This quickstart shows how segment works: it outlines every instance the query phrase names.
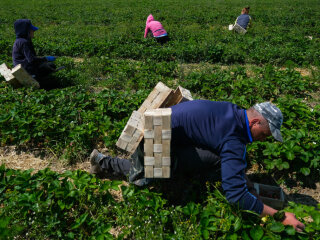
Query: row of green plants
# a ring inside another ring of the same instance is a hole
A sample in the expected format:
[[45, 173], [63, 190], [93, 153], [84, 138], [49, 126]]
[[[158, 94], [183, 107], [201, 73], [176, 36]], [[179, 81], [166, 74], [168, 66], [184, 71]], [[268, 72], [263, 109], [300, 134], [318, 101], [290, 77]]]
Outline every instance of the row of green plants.
[[[7, 169], [3, 164], [0, 168], [0, 239], [7, 239], [145, 239], [243, 239], [247, 240], [288, 239], [320, 239], [320, 213], [313, 207], [298, 204], [290, 203], [286, 210], [295, 213], [298, 218], [307, 225], [303, 233], [296, 232], [292, 226], [285, 226], [271, 217], [261, 220], [256, 214], [246, 211], [240, 210], [235, 206], [230, 205], [219, 190], [219, 185], [213, 186], [207, 183], [207, 192], [202, 202], [198, 203], [190, 202], [183, 206], [170, 204], [161, 194], [156, 191], [143, 188], [120, 186], [121, 181], [103, 181], [88, 173], [80, 170], [74, 171], [67, 171], [61, 174], [46, 169], [33, 173], [32, 169], [24, 171]], [[116, 200], [115, 196], [111, 194], [111, 190], [121, 190], [123, 200]], [[304, 219], [309, 216], [308, 222]]]
[[[280, 107], [284, 116], [284, 123], [282, 129], [285, 140], [284, 144], [269, 141], [262, 143], [254, 143], [248, 146], [250, 162], [259, 162], [268, 170], [275, 170], [300, 174], [315, 177], [319, 174], [320, 154], [319, 140], [320, 124], [319, 120], [320, 112], [319, 105], [310, 106], [306, 103], [313, 100], [309, 93], [319, 90], [319, 84], [315, 77], [303, 77], [291, 67], [280, 70], [269, 65], [253, 69], [254, 76], [248, 76], [246, 68], [238, 66], [223, 70], [218, 67], [188, 72], [181, 70], [177, 64], [162, 62], [130, 62], [102, 58], [101, 70], [105, 79], [98, 83], [97, 87], [88, 88], [80, 86], [52, 90], [14, 89], [4, 83], [0, 83], [0, 101], [2, 106], [0, 110], [0, 142], [2, 146], [9, 145], [18, 145], [33, 149], [39, 149], [49, 153], [54, 153], [57, 157], [66, 159], [70, 162], [76, 162], [86, 158], [94, 147], [104, 145], [115, 151], [115, 144], [128, 118], [134, 110], [138, 108], [158, 81], [162, 81], [172, 87], [176, 87], [176, 81], [193, 93], [195, 98], [202, 98], [217, 101], [230, 101], [244, 108], [248, 108], [257, 102], [265, 101], [270, 99]], [[58, 78], [70, 78], [67, 71], [59, 74]]]
[[57, 157], [61, 157], [69, 160], [69, 162], [76, 162], [85, 158], [88, 154], [97, 144], [102, 142], [108, 146], [114, 144], [116, 139], [124, 126], [128, 117], [141, 103], [146, 96], [147, 91], [140, 91], [134, 94], [127, 92], [121, 92], [114, 90], [105, 90], [96, 94], [90, 90], [80, 87], [73, 87], [49, 91], [42, 90], [24, 89], [15, 90], [2, 82], [0, 89], [0, 101], [2, 106], [0, 112], [0, 121], [1, 125], [0, 136], [2, 146], [14, 144], [30, 148], [43, 150], [49, 153], [53, 152]]
[[[203, 61], [218, 63], [251, 63], [255, 64], [268, 63], [281, 65], [290, 60], [300, 65], [319, 65], [319, 26], [318, 19], [319, 5], [316, 0], [311, 0], [307, 2], [300, 0], [284, 0], [280, 2], [271, 0], [264, 2], [258, 0], [250, 1], [253, 26], [247, 35], [237, 35], [227, 30], [227, 25], [233, 23], [243, 7], [243, 2], [239, 1], [226, 2], [206, 0], [173, 3], [168, 0], [163, 1], [156, 6], [148, 0], [140, 1], [138, 5], [124, 1], [110, 1], [96, 0], [89, 3], [83, 0], [58, 1], [54, 4], [44, 0], [32, 4], [28, 1], [20, 1], [18, 6], [10, 0], [3, 0], [0, 4], [0, 27], [1, 31], [0, 42], [0, 61], [11, 62], [11, 55], [12, 47], [15, 37], [13, 26], [14, 21], [19, 18], [28, 18], [41, 29], [36, 32], [34, 43], [39, 55], [47, 55], [81, 57], [88, 56], [109, 56], [113, 58], [127, 58], [139, 60], [153, 59], [159, 61], [197, 62]], [[169, 43], [160, 47], [153, 39], [143, 39], [145, 23], [147, 17], [150, 13], [154, 14], [155, 18], [163, 23], [168, 32], [171, 39]]]

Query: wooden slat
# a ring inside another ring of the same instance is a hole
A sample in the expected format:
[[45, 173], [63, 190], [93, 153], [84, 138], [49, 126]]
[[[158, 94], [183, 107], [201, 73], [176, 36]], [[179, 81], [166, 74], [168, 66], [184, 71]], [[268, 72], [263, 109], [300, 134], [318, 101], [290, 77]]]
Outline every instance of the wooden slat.
[[157, 109], [153, 111], [153, 125], [156, 126], [162, 125], [162, 113], [160, 109]]
[[155, 164], [155, 157], [151, 157], [145, 156], [144, 159], [144, 165], [147, 166], [154, 166]]
[[153, 139], [144, 139], [144, 148], [145, 156], [153, 156], [154, 148]]
[[171, 139], [171, 130], [162, 130], [162, 139]]
[[171, 140], [162, 140], [162, 156], [165, 157], [170, 157], [170, 146]]
[[162, 178], [170, 178], [170, 167], [168, 166], [163, 166], [162, 169]]
[[159, 153], [155, 152], [154, 155], [154, 161], [155, 159], [154, 166], [156, 168], [161, 168], [162, 166], [162, 153]]
[[154, 139], [154, 130], [144, 130], [144, 137], [145, 139], [150, 138]]
[[145, 129], [149, 130], [153, 129], [153, 115], [152, 117], [151, 113], [146, 112], [144, 115], [144, 120], [145, 118], [144, 123], [144, 129], [147, 130]]
[[121, 139], [126, 142], [130, 142], [132, 137], [132, 136], [129, 135], [124, 132], [123, 132], [120, 137], [120, 139]]
[[18, 65], [12, 69], [12, 75], [18, 80], [20, 84], [26, 87], [29, 87], [40, 88], [40, 86], [38, 82], [30, 76], [24, 68], [20, 64]]
[[154, 178], [162, 178], [162, 168], [155, 168], [153, 169], [154, 171]]
[[119, 138], [116, 144], [116, 146], [120, 148], [121, 149], [125, 150], [128, 144], [128, 142], [126, 142], [120, 138]]
[[172, 111], [170, 107], [169, 110], [162, 115], [162, 129], [165, 130], [170, 130], [171, 128], [171, 113]]
[[153, 178], [154, 176], [154, 170], [153, 166], [145, 166], [145, 177], [148, 178]]
[[153, 150], [154, 153], [162, 153], [162, 144], [153, 144], [154, 147]]
[[169, 157], [162, 157], [162, 166], [170, 166], [171, 164], [171, 158]]
[[162, 127], [160, 126], [154, 126], [154, 143], [157, 144], [161, 144], [162, 140]]

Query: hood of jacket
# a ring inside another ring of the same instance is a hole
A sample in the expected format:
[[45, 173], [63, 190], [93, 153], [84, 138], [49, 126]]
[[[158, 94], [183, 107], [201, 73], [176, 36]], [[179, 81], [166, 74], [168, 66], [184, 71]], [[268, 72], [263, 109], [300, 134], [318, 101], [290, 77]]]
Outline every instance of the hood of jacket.
[[23, 38], [27, 39], [29, 38], [29, 34], [31, 27], [31, 21], [28, 19], [19, 19], [14, 22], [14, 26], [16, 37], [17, 38]]
[[150, 23], [148, 22], [154, 21], [154, 18], [152, 14], [150, 14], [147, 18], [146, 24]]

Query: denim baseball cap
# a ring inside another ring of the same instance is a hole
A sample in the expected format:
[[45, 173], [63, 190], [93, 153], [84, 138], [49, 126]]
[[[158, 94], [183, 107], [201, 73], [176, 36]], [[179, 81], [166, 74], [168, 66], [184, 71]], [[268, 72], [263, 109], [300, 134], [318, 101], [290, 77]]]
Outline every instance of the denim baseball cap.
[[39, 29], [39, 28], [34, 26], [31, 24], [30, 26], [31, 30], [35, 31]]
[[253, 108], [257, 111], [268, 121], [269, 127], [273, 137], [278, 141], [283, 142], [283, 139], [280, 130], [281, 126], [283, 122], [283, 116], [281, 110], [278, 108], [273, 104], [269, 102], [262, 102], [264, 103], [259, 103], [254, 105]]

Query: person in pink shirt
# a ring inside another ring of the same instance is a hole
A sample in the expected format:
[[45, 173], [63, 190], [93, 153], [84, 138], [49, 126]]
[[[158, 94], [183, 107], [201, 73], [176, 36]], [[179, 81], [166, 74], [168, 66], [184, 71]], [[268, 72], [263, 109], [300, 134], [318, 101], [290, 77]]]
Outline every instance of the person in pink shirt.
[[162, 44], [167, 42], [169, 40], [168, 35], [166, 31], [163, 27], [161, 23], [159, 21], [155, 21], [151, 13], [147, 18], [144, 37], [145, 39], [150, 31], [152, 35], [157, 41], [158, 42]]

